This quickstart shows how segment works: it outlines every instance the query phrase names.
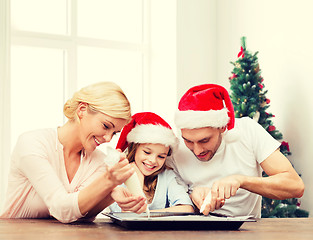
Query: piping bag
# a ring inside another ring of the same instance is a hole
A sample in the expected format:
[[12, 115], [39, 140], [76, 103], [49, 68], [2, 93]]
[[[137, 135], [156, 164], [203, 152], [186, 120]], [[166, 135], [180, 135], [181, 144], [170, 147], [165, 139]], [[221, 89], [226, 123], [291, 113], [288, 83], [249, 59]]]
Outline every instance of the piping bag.
[[211, 191], [210, 191], [205, 198], [202, 205], [201, 204], [200, 213], [202, 213], [203, 212], [207, 204], [211, 202]]
[[[146, 197], [144, 193], [137, 174], [135, 171], [124, 183], [132, 195], [137, 196], [139, 195], [140, 196]], [[119, 161], [120, 159], [120, 155], [121, 153], [115, 149], [108, 147], [107, 150], [107, 157], [108, 155], [111, 159], [110, 161], [106, 162], [109, 165], [113, 165]], [[146, 212], [148, 217], [149, 219], [150, 217], [150, 211], [147, 204]]]

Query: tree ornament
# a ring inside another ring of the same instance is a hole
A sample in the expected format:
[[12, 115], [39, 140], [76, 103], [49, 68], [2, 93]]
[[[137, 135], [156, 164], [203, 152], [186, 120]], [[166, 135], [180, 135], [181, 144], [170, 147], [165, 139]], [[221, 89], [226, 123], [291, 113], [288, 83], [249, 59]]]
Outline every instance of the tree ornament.
[[255, 73], [258, 73], [260, 69], [259, 68], [259, 64], [257, 64], [256, 68], [254, 70]]
[[235, 67], [237, 68], [241, 68], [241, 67], [240, 63], [236, 62], [238, 63], [235, 63]]
[[233, 73], [231, 77], [229, 77], [229, 80], [231, 80], [238, 77], [237, 76], [237, 75]]
[[276, 130], [275, 126], [270, 125], [268, 128], [268, 131], [271, 132], [275, 130]]
[[291, 151], [290, 150], [288, 142], [284, 141], [282, 141], [281, 145], [287, 148], [287, 151]]
[[242, 46], [241, 47], [240, 52], [238, 54], [238, 59], [241, 55], [243, 59], [245, 55], [245, 52]]
[[253, 121], [254, 119], [257, 123], [259, 120], [260, 116], [260, 112], [258, 111], [257, 110], [253, 117]]

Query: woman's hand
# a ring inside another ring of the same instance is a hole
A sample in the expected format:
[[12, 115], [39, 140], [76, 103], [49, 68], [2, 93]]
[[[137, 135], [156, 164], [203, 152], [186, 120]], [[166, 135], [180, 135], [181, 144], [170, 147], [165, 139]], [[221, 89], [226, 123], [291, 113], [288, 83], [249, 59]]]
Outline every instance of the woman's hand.
[[126, 158], [125, 154], [121, 152], [120, 159], [116, 164], [112, 165], [114, 166], [107, 167], [107, 179], [111, 182], [114, 187], [123, 183], [133, 174], [135, 170], [134, 169], [129, 163], [129, 162]]
[[138, 214], [143, 212], [146, 210], [147, 206], [146, 202], [146, 198], [145, 198], [141, 196], [133, 196], [126, 188], [122, 187], [117, 187], [112, 191], [111, 196], [113, 199], [123, 211], [128, 211], [133, 212]]
[[117, 185], [124, 183], [134, 172], [133, 168], [125, 157], [125, 153], [120, 155], [120, 160], [112, 166], [106, 166], [107, 170], [99, 177], [89, 185], [81, 190], [79, 194], [79, 207], [82, 215], [88, 213], [89, 215], [93, 214], [95, 215], [101, 211], [106, 207], [113, 203], [113, 200], [111, 196], [111, 193]]

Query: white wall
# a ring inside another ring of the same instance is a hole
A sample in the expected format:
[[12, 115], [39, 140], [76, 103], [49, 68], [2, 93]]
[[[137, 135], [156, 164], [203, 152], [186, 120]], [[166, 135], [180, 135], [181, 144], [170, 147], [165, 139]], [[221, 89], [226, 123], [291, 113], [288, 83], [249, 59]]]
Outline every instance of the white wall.
[[216, 17], [216, 0], [177, 0], [177, 95], [178, 99], [191, 87], [197, 84], [207, 83], [209, 81], [216, 81], [217, 77], [217, 60], [216, 62], [217, 54], [217, 42], [216, 36], [217, 32]]
[[156, 1], [152, 0], [150, 4], [150, 31], [149, 36], [151, 61], [150, 62], [150, 85], [146, 87], [149, 101], [145, 110], [148, 111], [152, 111], [158, 114], [165, 119], [171, 124], [173, 124], [173, 110], [176, 104], [176, 31], [176, 1], [160, 0]]

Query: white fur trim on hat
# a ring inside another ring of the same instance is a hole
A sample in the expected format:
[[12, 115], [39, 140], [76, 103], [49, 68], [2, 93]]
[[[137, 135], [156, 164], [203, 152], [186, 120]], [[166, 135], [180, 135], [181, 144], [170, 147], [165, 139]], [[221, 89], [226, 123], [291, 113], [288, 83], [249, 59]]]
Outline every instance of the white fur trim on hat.
[[175, 123], [178, 128], [183, 129], [183, 128], [190, 129], [200, 128], [207, 127], [212, 127], [216, 128], [223, 127], [227, 125], [229, 121], [228, 110], [227, 108], [224, 108], [220, 110], [198, 111], [189, 110], [185, 111], [177, 111], [175, 114]]
[[173, 132], [172, 129], [165, 127], [161, 125], [147, 124], [142, 124], [135, 127], [131, 130], [127, 136], [127, 142], [142, 143], [163, 144], [163, 145], [168, 146], [174, 151], [177, 149], [178, 143], [178, 139]]

